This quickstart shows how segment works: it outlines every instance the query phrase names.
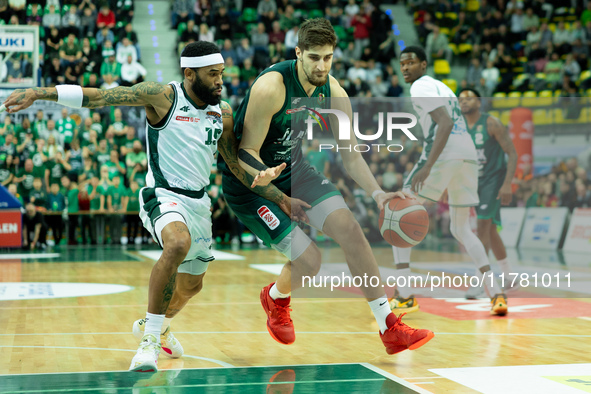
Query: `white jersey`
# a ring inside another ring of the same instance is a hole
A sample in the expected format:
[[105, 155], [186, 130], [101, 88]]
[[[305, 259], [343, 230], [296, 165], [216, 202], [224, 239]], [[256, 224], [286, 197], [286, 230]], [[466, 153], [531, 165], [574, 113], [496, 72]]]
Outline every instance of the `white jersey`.
[[425, 140], [421, 160], [426, 160], [431, 150], [437, 131], [438, 126], [433, 120], [429, 113], [443, 105], [448, 112], [453, 122], [453, 127], [446, 145], [438, 158], [438, 161], [459, 159], [466, 160], [477, 160], [477, 154], [475, 146], [469, 133], [464, 119], [461, 113], [457, 97], [450, 88], [443, 83], [429, 76], [425, 75], [418, 79], [411, 85], [410, 92], [414, 108], [419, 116], [419, 122], [422, 128]]
[[158, 124], [153, 126], [146, 122], [148, 169], [146, 180], [147, 187], [177, 188], [192, 191], [198, 191], [210, 184], [209, 179], [212, 165], [217, 147], [217, 141], [223, 132], [222, 115], [220, 105], [200, 107], [190, 98], [181, 83], [174, 81], [170, 83], [173, 88], [175, 94], [174, 102], [170, 111], [164, 119]]

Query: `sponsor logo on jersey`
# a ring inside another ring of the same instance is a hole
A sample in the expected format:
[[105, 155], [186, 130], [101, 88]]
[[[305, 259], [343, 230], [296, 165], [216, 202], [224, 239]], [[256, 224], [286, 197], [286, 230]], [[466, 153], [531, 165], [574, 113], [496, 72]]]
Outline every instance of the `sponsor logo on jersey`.
[[291, 115], [289, 114], [305, 111], [307, 108], [304, 106], [301, 107], [292, 109], [288, 109], [284, 112], [288, 115]]
[[480, 209], [483, 210], [487, 209], [488, 205], [489, 204], [484, 204], [480, 206]]
[[190, 106], [184, 106], [179, 109], [179, 110], [184, 112], [188, 112], [190, 108], [188, 107]]
[[206, 114], [206, 118], [210, 120], [214, 123], [216, 123], [216, 121], [221, 121], [222, 117], [220, 113], [213, 111], [208, 111]]
[[199, 122], [200, 118], [194, 117], [190, 117], [177, 115], [176, 118], [177, 121], [189, 122], [194, 123]]
[[257, 212], [259, 216], [271, 230], [273, 230], [279, 226], [280, 222], [279, 220], [270, 209], [266, 206], [261, 206], [257, 211]]
[[177, 206], [177, 203], [173, 202], [165, 204], [163, 204], [163, 207], [172, 207], [170, 208]]

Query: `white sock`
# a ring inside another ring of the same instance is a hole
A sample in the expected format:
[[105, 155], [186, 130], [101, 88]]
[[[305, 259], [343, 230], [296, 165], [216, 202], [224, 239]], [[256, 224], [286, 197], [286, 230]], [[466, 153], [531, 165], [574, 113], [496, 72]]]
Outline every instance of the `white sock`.
[[391, 311], [387, 296], [385, 294], [384, 296], [372, 301], [367, 301], [374, 315], [379, 326], [380, 332], [383, 334], [388, 328], [386, 323], [386, 319], [392, 311]]
[[152, 334], [156, 337], [158, 342], [160, 342], [160, 336], [161, 330], [165, 316], [164, 314], [161, 315], [148, 313], [147, 311], [145, 321], [145, 330], [144, 335], [148, 334]]
[[510, 264], [507, 257], [505, 258], [497, 261], [502, 270], [505, 274], [505, 277], [509, 277], [509, 275], [511, 272]]
[[290, 297], [291, 292], [286, 294], [281, 293], [277, 288], [276, 282], [271, 288], [269, 292], [269, 294], [273, 300], [276, 300], [278, 298], [286, 298]]
[[170, 326], [170, 324], [173, 318], [167, 318], [165, 317], [163, 321], [163, 323], [161, 329], [161, 330], [162, 335]]
[[400, 286], [397, 282], [396, 287], [401, 297], [406, 298], [410, 297], [412, 294], [412, 289], [408, 282], [408, 278], [411, 273], [410, 266], [410, 260], [412, 248], [399, 248], [392, 246], [393, 254], [396, 267], [396, 273], [397, 279], [400, 277], [405, 277], [405, 281], [404, 286]]

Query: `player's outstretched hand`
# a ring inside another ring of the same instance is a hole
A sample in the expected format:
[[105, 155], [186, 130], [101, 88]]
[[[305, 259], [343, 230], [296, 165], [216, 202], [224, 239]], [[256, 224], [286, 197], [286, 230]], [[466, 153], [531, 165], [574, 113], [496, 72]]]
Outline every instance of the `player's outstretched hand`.
[[32, 105], [36, 98], [35, 92], [31, 89], [17, 89], [11, 93], [9, 97], [4, 101], [0, 108], [2, 108], [1, 112], [5, 109], [10, 113], [14, 113], [27, 108]]
[[253, 188], [256, 186], [265, 186], [269, 184], [273, 180], [277, 178], [286, 167], [288, 165], [285, 163], [283, 163], [278, 166], [267, 169], [259, 172], [254, 179], [251, 188]]
[[500, 189], [498, 194], [497, 199], [500, 199], [502, 205], [508, 205], [511, 203], [512, 199], [512, 189], [510, 184], [506, 185], [504, 184]]
[[406, 192], [400, 191], [396, 191], [398, 192], [381, 193], [377, 195], [376, 194], [375, 200], [377, 204], [379, 210], [382, 210], [387, 202], [392, 199], [397, 198], [405, 199], [408, 198], [414, 199], [415, 197], [411, 194]]

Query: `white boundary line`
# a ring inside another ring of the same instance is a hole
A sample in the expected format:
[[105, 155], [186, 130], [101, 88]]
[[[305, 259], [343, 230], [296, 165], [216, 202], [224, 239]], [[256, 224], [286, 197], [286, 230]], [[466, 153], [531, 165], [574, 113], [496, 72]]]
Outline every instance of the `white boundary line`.
[[428, 391], [402, 379], [402, 378], [398, 377], [375, 366], [369, 363], [359, 363], [368, 369], [381, 375], [406, 387], [416, 391], [421, 394], [432, 394], [432, 392]]
[[0, 254], [0, 260], [24, 259], [43, 259], [56, 258], [60, 257], [60, 253], [38, 253], [30, 254], [21, 253], [17, 254]]

